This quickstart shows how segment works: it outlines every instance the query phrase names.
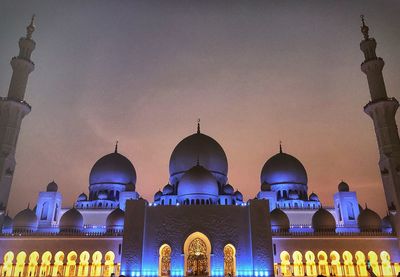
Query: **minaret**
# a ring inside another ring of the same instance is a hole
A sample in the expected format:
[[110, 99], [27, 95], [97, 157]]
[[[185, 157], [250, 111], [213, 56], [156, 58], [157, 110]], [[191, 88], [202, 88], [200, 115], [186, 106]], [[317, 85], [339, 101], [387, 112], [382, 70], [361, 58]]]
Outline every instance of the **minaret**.
[[34, 16], [32, 16], [32, 20], [27, 28], [27, 32], [25, 37], [20, 38], [19, 43], [20, 50], [18, 56], [12, 58], [10, 62], [13, 72], [7, 97], [0, 97], [0, 212], [6, 208], [8, 200], [13, 177], [16, 163], [15, 158], [16, 146], [20, 130], [22, 119], [30, 112], [31, 108], [29, 104], [24, 101], [25, 92], [29, 74], [34, 70], [34, 64], [31, 60], [31, 54], [35, 48], [36, 42], [32, 39], [32, 35], [35, 29], [34, 22]]
[[400, 210], [400, 141], [397, 127], [395, 119], [395, 115], [399, 105], [398, 101], [394, 98], [388, 98], [382, 73], [384, 62], [382, 58], [376, 56], [376, 43], [375, 39], [369, 37], [369, 28], [365, 24], [364, 17], [361, 16], [362, 22], [361, 31], [364, 37], [360, 44], [360, 48], [364, 54], [365, 60], [361, 65], [361, 69], [367, 76], [368, 83], [371, 97], [371, 101], [364, 107], [364, 111], [372, 118], [377, 139], [380, 157], [379, 164], [380, 171], [385, 193], [387, 205], [389, 210], [394, 212]]

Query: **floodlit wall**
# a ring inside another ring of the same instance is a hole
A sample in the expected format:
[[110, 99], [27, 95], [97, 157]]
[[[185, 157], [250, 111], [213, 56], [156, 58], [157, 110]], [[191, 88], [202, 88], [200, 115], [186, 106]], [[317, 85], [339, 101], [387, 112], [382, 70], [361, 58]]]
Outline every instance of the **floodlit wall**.
[[[254, 270], [260, 270], [264, 275], [273, 273], [271, 230], [269, 224], [268, 201], [258, 200], [247, 205], [240, 206], [203, 205], [175, 206], [147, 206], [143, 203], [145, 217], [141, 216], [141, 207], [137, 207], [138, 203], [128, 202], [126, 212], [121, 273], [128, 276], [154, 276], [159, 275], [160, 247], [166, 244], [171, 247], [170, 260], [171, 267], [170, 271], [171, 275], [182, 276], [186, 274], [185, 252], [184, 245], [190, 243], [186, 240], [191, 236], [210, 242], [209, 266], [210, 274], [214, 276], [224, 276], [224, 249], [227, 244], [231, 244], [235, 249], [235, 265], [236, 275], [254, 275]], [[142, 257], [142, 262], [139, 266], [138, 257]], [[257, 252], [257, 258], [253, 254], [253, 250]], [[137, 234], [143, 234], [142, 238]], [[197, 232], [198, 236], [192, 235]], [[143, 244], [138, 243], [143, 240]]]

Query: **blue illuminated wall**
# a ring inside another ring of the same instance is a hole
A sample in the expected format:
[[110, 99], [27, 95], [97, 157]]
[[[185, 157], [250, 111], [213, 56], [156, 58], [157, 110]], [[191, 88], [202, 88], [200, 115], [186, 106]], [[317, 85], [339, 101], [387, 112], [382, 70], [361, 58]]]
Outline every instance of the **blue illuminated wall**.
[[211, 276], [224, 276], [224, 258], [223, 249], [228, 244], [232, 244], [236, 249], [236, 271], [238, 276], [265, 276], [273, 274], [272, 238], [269, 223], [268, 202], [264, 200], [253, 200], [248, 205], [242, 206], [201, 205], [189, 206], [146, 206], [145, 202], [133, 201], [128, 201], [126, 209], [121, 268], [121, 274], [129, 276], [158, 276], [159, 254], [159, 248], [166, 243], [171, 247], [171, 276], [184, 276], [184, 253], [183, 246], [188, 236], [195, 232], [202, 232], [211, 241]]

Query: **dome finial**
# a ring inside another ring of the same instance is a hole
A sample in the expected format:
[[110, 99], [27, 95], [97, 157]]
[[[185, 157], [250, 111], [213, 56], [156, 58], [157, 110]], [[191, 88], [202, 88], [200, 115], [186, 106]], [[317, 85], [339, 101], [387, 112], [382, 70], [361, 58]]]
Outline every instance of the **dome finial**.
[[279, 141], [279, 149], [280, 153], [283, 153], [282, 148], [282, 141]]
[[364, 15], [360, 15], [361, 20], [362, 22], [361, 31], [363, 35], [365, 40], [368, 40], [369, 38], [369, 28], [365, 23]]
[[33, 14], [31, 20], [30, 24], [28, 25], [26, 29], [27, 29], [27, 33], [26, 37], [29, 39], [33, 38], [32, 37], [32, 35], [35, 30], [34, 19], [35, 21], [35, 14]]
[[199, 135], [200, 131], [200, 118], [198, 118], [197, 123], [197, 132]]
[[115, 145], [115, 149], [114, 153], [118, 153], [118, 141], [117, 139]]

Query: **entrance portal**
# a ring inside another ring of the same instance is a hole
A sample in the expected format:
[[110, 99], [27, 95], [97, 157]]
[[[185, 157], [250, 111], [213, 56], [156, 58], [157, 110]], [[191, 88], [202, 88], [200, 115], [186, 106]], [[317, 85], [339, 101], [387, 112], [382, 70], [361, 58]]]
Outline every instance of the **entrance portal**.
[[195, 232], [189, 236], [186, 240], [184, 244], [185, 264], [185, 270], [186, 276], [210, 276], [210, 260], [211, 246], [210, 242], [207, 237], [203, 234], [199, 232]]
[[208, 267], [207, 248], [205, 242], [200, 239], [201, 238], [196, 238], [190, 243], [189, 248], [189, 253], [187, 261], [187, 269], [188, 275], [194, 276], [203, 275], [201, 276], [208, 275]]

